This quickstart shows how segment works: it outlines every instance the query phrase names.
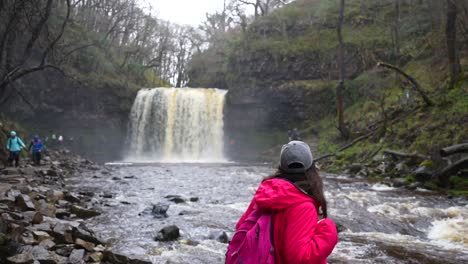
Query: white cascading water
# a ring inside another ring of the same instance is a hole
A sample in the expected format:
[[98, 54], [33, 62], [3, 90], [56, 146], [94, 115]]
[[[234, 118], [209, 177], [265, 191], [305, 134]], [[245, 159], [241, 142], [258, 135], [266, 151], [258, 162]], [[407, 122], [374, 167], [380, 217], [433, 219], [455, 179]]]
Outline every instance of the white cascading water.
[[131, 110], [129, 134], [130, 146], [128, 160], [175, 162], [224, 162], [223, 133], [223, 117], [224, 99], [227, 91], [218, 89], [172, 88], [140, 89]]

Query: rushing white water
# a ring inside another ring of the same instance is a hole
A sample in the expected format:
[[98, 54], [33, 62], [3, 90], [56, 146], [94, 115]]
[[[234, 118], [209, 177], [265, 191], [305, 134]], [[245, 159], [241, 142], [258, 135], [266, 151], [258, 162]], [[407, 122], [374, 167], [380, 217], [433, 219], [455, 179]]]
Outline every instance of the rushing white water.
[[129, 138], [130, 142], [129, 160], [173, 162], [224, 162], [223, 135], [223, 110], [226, 91], [217, 89], [169, 88], [140, 89], [131, 110]]

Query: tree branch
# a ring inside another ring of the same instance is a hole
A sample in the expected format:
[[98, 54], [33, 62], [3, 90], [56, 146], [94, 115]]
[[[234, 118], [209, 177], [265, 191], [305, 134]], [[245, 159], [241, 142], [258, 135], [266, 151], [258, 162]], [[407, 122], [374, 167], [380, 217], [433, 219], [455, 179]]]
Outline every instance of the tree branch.
[[433, 106], [434, 104], [430, 98], [429, 98], [424, 90], [416, 80], [416, 79], [409, 75], [399, 68], [393, 65], [382, 62], [378, 62], [377, 67], [382, 67], [394, 70], [395, 71], [404, 77], [411, 83], [413, 88], [420, 94], [424, 101], [427, 106]]

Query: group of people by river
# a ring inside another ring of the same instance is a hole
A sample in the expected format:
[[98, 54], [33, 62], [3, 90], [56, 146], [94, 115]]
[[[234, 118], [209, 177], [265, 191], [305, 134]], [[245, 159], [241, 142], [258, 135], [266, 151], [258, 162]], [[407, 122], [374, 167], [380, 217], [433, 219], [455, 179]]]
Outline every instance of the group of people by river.
[[37, 133], [33, 136], [27, 147], [24, 142], [15, 131], [11, 131], [6, 143], [6, 149], [8, 152], [8, 165], [18, 167], [20, 163], [21, 152], [25, 150], [29, 154], [34, 165], [39, 166], [41, 163], [42, 155], [46, 148], [46, 146], [60, 146], [64, 144], [65, 140], [64, 136], [60, 135], [53, 134], [49, 137], [48, 135], [43, 141]]

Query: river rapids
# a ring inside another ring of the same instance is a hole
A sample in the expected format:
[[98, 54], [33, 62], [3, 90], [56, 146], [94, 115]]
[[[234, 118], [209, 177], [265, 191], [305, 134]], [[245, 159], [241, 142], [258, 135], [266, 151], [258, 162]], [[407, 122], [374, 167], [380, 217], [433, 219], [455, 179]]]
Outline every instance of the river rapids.
[[[124, 164], [110, 166], [112, 171], [110, 175], [85, 175], [69, 179], [68, 185], [79, 190], [94, 192], [93, 205], [104, 211], [102, 215], [89, 220], [88, 225], [112, 245], [113, 250], [132, 257], [149, 260], [155, 263], [223, 263], [227, 245], [216, 240], [216, 235], [224, 231], [230, 236], [233, 234], [236, 222], [247, 207], [261, 179], [274, 171], [268, 165], [226, 164], [182, 164], [142, 164], [138, 165]], [[409, 191], [405, 189], [398, 189], [379, 184], [370, 184], [361, 179], [323, 173], [330, 217], [336, 221], [340, 230], [338, 245], [328, 259], [328, 263], [468, 263], [468, 205], [465, 199], [449, 199], [424, 190]], [[181, 238], [174, 242], [158, 242], [153, 240], [159, 230], [166, 225], [177, 225], [181, 231]], [[155, 218], [150, 214], [140, 214], [155, 203], [169, 203], [168, 218]], [[175, 204], [163, 197], [177, 195], [187, 198], [187, 202]], [[190, 197], [199, 197], [197, 202], [189, 202]]]

